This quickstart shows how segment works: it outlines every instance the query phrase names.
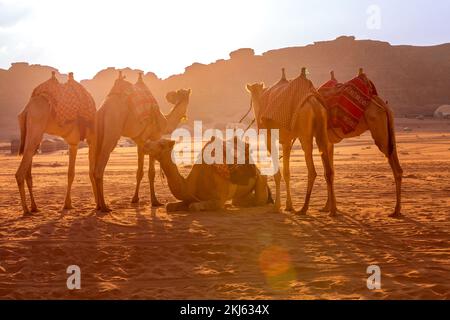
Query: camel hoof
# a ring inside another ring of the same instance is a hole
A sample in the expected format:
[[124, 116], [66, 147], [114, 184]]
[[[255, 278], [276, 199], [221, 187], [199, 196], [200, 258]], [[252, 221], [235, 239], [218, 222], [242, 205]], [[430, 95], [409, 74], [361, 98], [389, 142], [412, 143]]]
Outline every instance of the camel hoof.
[[286, 205], [285, 211], [288, 212], [295, 212], [295, 210], [292, 205]]
[[70, 204], [71, 205], [64, 205], [63, 210], [71, 210], [75, 208]]
[[140, 201], [139, 197], [135, 197], [137, 196], [133, 197], [132, 201], [131, 202], [132, 204], [136, 204], [139, 203], [139, 199]]
[[37, 213], [41, 211], [36, 207], [32, 207], [31, 209], [31, 213]]
[[153, 202], [152, 200], [152, 207], [155, 208], [163, 207], [165, 205], [163, 204], [158, 201]]
[[303, 208], [299, 211], [295, 213], [298, 213], [296, 214], [302, 216], [306, 216], [308, 211], [308, 208]]
[[280, 207], [274, 206], [273, 207], [269, 207], [271, 208], [265, 213], [272, 214], [278, 214], [282, 213], [282, 211]]
[[339, 216], [337, 212], [337, 211], [333, 212], [330, 212], [330, 217], [333, 218], [337, 218]]
[[101, 207], [99, 211], [103, 213], [108, 213], [113, 212], [111, 211], [113, 210], [108, 207]]
[[24, 218], [28, 217], [32, 217], [33, 215], [31, 211], [28, 210], [23, 212], [23, 216]]
[[388, 216], [391, 218], [397, 219], [402, 218], [402, 214], [399, 212], [395, 212], [392, 214]]
[[330, 210], [329, 207], [325, 206], [325, 207], [319, 210], [319, 212], [323, 213], [327, 213], [331, 211]]

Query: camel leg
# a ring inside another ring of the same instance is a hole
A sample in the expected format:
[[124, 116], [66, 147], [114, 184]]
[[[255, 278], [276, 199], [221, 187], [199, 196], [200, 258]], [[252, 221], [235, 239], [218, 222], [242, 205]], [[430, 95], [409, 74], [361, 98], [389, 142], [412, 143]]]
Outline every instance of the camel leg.
[[166, 210], [168, 213], [173, 212], [188, 211], [189, 209], [189, 204], [186, 202], [177, 202], [175, 203], [171, 203], [167, 204], [166, 209]]
[[403, 174], [403, 169], [401, 168], [396, 150], [395, 149], [389, 157], [389, 163], [392, 169], [394, 175], [396, 186], [396, 205], [394, 213], [389, 216], [395, 218], [401, 216], [401, 190]]
[[97, 189], [98, 201], [98, 210], [105, 213], [113, 211], [106, 205], [104, 195], [104, 173], [111, 154], [115, 147], [120, 137], [120, 132], [109, 132], [110, 135], [108, 140], [103, 140], [103, 145], [97, 159], [95, 170], [95, 177]]
[[224, 201], [218, 200], [211, 200], [207, 201], [204, 201], [191, 203], [189, 206], [189, 211], [193, 212], [212, 211], [217, 211], [223, 208], [224, 204]]
[[299, 214], [304, 215], [307, 213], [314, 184], [317, 174], [314, 163], [313, 158], [313, 143], [312, 138], [307, 141], [300, 139], [305, 156], [305, 159], [308, 171], [308, 182], [304, 205], [302, 209], [300, 210]]
[[29, 192], [31, 204], [31, 211], [32, 213], [36, 213], [39, 212], [34, 198], [33, 191], [32, 171], [32, 163], [31, 163], [27, 172], [26, 181], [26, 182]]
[[[94, 195], [96, 205], [98, 205], [98, 200], [96, 184], [95, 177], [95, 166], [96, 154], [94, 142], [93, 140], [88, 139], [89, 151], [89, 176], [91, 183]], [[96, 137], [92, 138], [95, 139], [95, 138]]]
[[64, 205], [63, 209], [68, 210], [73, 209], [71, 198], [71, 190], [75, 175], [75, 165], [77, 154], [78, 149], [78, 145], [70, 145], [69, 148], [69, 159], [68, 178], [68, 182], [66, 196]]
[[374, 108], [373, 110], [366, 118], [372, 136], [379, 150], [387, 157], [395, 179], [396, 189], [396, 205], [394, 213], [389, 216], [391, 217], [401, 217], [401, 190], [403, 171], [400, 165], [397, 152], [395, 137], [393, 118], [389, 111], [381, 110], [378, 108]]
[[292, 143], [291, 142], [283, 144], [283, 175], [285, 182], [287, 195], [286, 204], [286, 211], [290, 212], [294, 211], [294, 209], [292, 203], [291, 193], [290, 182], [290, 157], [291, 155]]
[[[331, 168], [332, 166], [333, 172], [334, 170], [334, 144], [330, 143], [329, 143], [328, 148], [328, 152]], [[326, 204], [325, 204], [324, 208], [319, 211], [324, 213], [332, 211], [331, 210], [329, 195], [328, 195]], [[325, 178], [326, 180], [326, 175]]]
[[145, 155], [143, 151], [141, 146], [137, 146], [138, 152], [138, 167], [136, 175], [136, 187], [134, 195], [132, 201], [132, 203], [139, 203], [139, 193], [140, 185], [144, 175], [144, 159]]
[[15, 176], [18, 186], [21, 199], [21, 203], [23, 210], [24, 217], [31, 214], [26, 202], [25, 187], [25, 180], [31, 173], [32, 158], [36, 152], [43, 137], [45, 130], [45, 126], [46, 120], [41, 122], [28, 122], [27, 124], [28, 128], [25, 143], [23, 155], [21, 162]]
[[324, 147], [325, 152], [322, 152], [322, 156], [321, 154], [324, 169], [325, 173], [325, 178], [327, 183], [328, 197], [328, 201], [330, 216], [334, 217], [335, 216], [337, 215], [337, 208], [334, 187], [334, 169], [332, 165], [332, 162], [330, 158], [330, 154], [329, 150], [327, 153], [326, 149], [328, 148]]
[[[275, 198], [274, 211], [278, 213], [281, 211], [281, 173], [279, 168], [278, 171], [274, 174], [274, 178], [276, 187], [276, 193]], [[266, 143], [268, 150], [269, 154], [272, 150], [271, 145], [271, 130], [268, 130], [266, 139]], [[271, 154], [272, 160], [276, 164], [279, 160], [275, 155]]]
[[157, 199], [155, 191], [155, 178], [156, 174], [155, 165], [155, 159], [151, 157], [149, 157], [149, 168], [148, 175], [150, 187], [151, 201], [152, 207], [155, 207], [153, 208], [164, 206]]

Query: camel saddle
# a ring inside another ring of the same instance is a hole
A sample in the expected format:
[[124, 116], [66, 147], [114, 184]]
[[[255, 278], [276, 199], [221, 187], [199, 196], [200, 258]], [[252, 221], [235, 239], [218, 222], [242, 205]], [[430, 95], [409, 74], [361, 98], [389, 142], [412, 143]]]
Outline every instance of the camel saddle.
[[378, 95], [377, 90], [373, 83], [369, 80], [365, 74], [361, 73], [360, 75], [344, 84], [339, 83], [336, 79], [333, 78], [329, 81], [320, 87], [318, 91], [326, 105], [329, 119], [329, 128], [341, 128], [344, 134], [348, 134], [355, 131], [356, 128], [363, 117], [365, 111], [370, 104], [373, 97]]
[[72, 75], [69, 75], [69, 80], [62, 85], [53, 74], [52, 78], [41, 84], [35, 88], [32, 94], [32, 97], [40, 96], [45, 98], [51, 107], [56, 117], [57, 123], [62, 126], [70, 122], [77, 121], [80, 129], [80, 140], [84, 140], [86, 136], [86, 128], [94, 128], [95, 122], [96, 107], [94, 100], [87, 90], [79, 83], [74, 80]]
[[260, 108], [261, 108], [259, 123], [263, 124], [271, 121], [287, 131], [293, 131], [295, 126], [295, 120], [301, 108], [308, 99], [312, 96], [319, 96], [312, 82], [303, 75], [301, 75], [297, 78], [290, 81], [283, 79], [273, 86], [265, 90], [262, 95]]
[[159, 105], [157, 101], [150, 90], [144, 82], [141, 73], [137, 82], [134, 86], [135, 92], [132, 97], [133, 101], [134, 110], [138, 115], [141, 121], [149, 122], [153, 125], [157, 126], [158, 130], [159, 131], [165, 128], [166, 119], [162, 113], [161, 113]]
[[152, 93], [143, 80], [142, 74], [140, 74], [138, 81], [133, 85], [120, 75], [119, 76], [109, 94], [110, 95], [115, 94], [128, 96], [128, 103], [130, 111], [134, 113], [137, 119], [143, 124], [152, 126], [159, 132], [165, 129], [167, 122], [166, 118], [161, 112], [157, 101], [154, 97]]

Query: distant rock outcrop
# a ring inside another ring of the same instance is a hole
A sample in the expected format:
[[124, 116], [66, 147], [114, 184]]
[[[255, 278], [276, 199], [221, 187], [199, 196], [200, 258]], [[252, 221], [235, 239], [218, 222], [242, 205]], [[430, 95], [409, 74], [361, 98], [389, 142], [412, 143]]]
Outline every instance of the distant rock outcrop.
[[[164, 112], [168, 112], [169, 106], [164, 97], [168, 91], [181, 88], [192, 88], [193, 92], [189, 110], [189, 120], [204, 120], [206, 125], [237, 121], [249, 106], [249, 96], [245, 89], [245, 83], [263, 81], [268, 85], [275, 83], [280, 78], [280, 71], [283, 66], [289, 79], [298, 76], [302, 66], [306, 66], [310, 72], [309, 77], [317, 87], [329, 79], [329, 71], [334, 70], [338, 81], [346, 81], [355, 76], [361, 66], [376, 85], [383, 99], [387, 99], [397, 115], [415, 114], [432, 115], [438, 105], [450, 104], [450, 44], [426, 47], [402, 46], [393, 46], [386, 42], [366, 40], [357, 40], [353, 37], [344, 36], [332, 41], [324, 41], [301, 47], [294, 47], [268, 51], [260, 55], [255, 55], [254, 49], [246, 48], [230, 52], [230, 59], [217, 61], [208, 65], [195, 63], [185, 69], [184, 73], [160, 80], [154, 73], [145, 73], [144, 80], [156, 97]], [[51, 72], [54, 68], [24, 63], [12, 64], [9, 70], [0, 70], [0, 138], [9, 139], [18, 136], [16, 116], [28, 101], [34, 87], [49, 78]], [[80, 81], [90, 91], [99, 107], [112, 86], [118, 74], [118, 69], [110, 68], [98, 72], [92, 79]], [[122, 70], [127, 79], [134, 82], [142, 71], [127, 68]], [[66, 79], [65, 75], [57, 73], [57, 77], [62, 81]]]

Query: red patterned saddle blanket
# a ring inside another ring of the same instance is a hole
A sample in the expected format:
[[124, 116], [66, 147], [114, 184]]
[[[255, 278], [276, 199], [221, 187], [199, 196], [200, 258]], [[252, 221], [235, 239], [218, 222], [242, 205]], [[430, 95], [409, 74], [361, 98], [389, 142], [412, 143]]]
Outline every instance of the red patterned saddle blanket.
[[353, 132], [356, 128], [364, 115], [365, 111], [370, 104], [373, 97], [378, 95], [377, 91], [373, 83], [363, 74], [362, 74], [357, 77], [344, 84], [340, 83], [334, 79], [329, 81], [320, 87], [318, 91], [325, 102], [328, 111], [330, 128], [340, 128], [346, 134]]
[[260, 119], [262, 123], [268, 120], [277, 124], [282, 128], [292, 132], [294, 128], [298, 113], [303, 105], [310, 97], [318, 94], [312, 82], [304, 76], [300, 76], [292, 81], [281, 81], [269, 89], [265, 90], [261, 98], [261, 114]]
[[[96, 108], [94, 100], [87, 90], [80, 84], [71, 78], [70, 77], [67, 83], [61, 84], [54, 76], [51, 79], [43, 83], [34, 89], [31, 97], [41, 96], [46, 99], [55, 113], [58, 124], [63, 125], [69, 122], [78, 121], [80, 126], [93, 128], [95, 120]], [[83, 141], [85, 137], [81, 137]]]

